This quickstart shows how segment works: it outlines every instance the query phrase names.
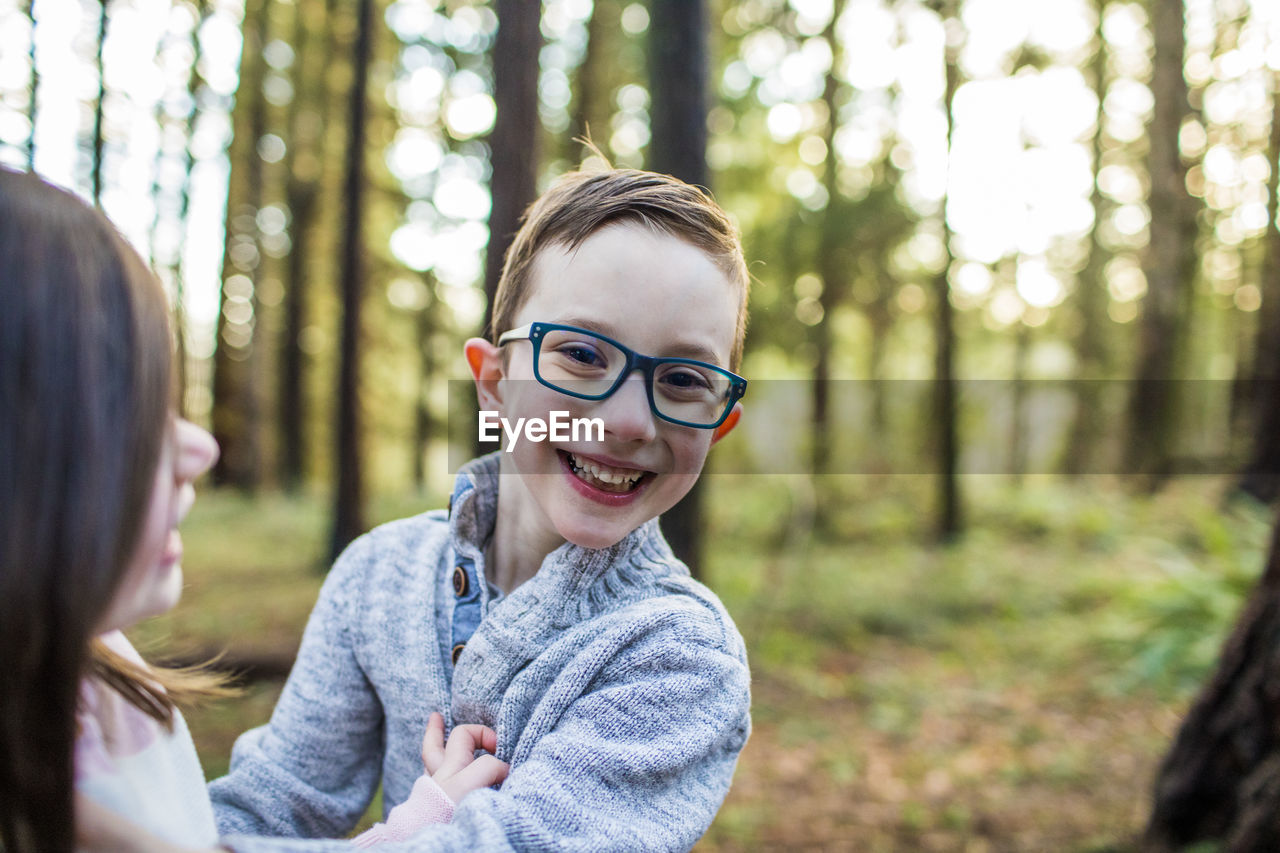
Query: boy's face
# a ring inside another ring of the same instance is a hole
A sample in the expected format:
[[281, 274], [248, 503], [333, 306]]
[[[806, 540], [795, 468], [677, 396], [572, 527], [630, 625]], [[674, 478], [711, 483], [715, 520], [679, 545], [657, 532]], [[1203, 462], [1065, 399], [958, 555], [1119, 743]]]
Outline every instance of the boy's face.
[[[497, 387], [496, 406], [512, 424], [519, 417], [549, 419], [551, 411], [568, 411], [571, 418], [601, 418], [604, 423], [604, 441], [517, 441], [512, 452], [503, 454], [503, 473], [517, 473], [519, 478], [503, 478], [503, 511], [514, 510], [520, 517], [517, 525], [594, 549], [612, 545], [642, 524], [672, 507], [695, 483], [712, 442], [729, 430], [696, 429], [664, 421], [651, 412], [642, 372], [633, 371], [610, 397], [597, 401], [577, 399], [541, 385], [535, 380], [532, 342], [516, 341], [505, 344], [507, 363]], [[516, 328], [531, 322], [559, 323], [599, 332], [644, 355], [692, 358], [728, 368], [740, 294], [711, 258], [692, 244], [636, 223], [619, 223], [595, 232], [575, 252], [558, 245], [542, 249], [533, 264], [529, 297], [514, 321]], [[628, 481], [639, 472], [644, 473], [633, 485]]]

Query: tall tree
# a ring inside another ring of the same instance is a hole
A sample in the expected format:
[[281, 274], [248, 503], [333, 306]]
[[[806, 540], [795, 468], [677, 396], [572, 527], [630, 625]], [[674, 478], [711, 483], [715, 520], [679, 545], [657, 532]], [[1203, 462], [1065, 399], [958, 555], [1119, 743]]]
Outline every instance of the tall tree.
[[293, 45], [296, 57], [292, 67], [294, 94], [288, 112], [289, 142], [286, 165], [286, 201], [290, 217], [290, 251], [286, 263], [282, 329], [279, 345], [280, 380], [278, 384], [280, 483], [287, 492], [299, 490], [305, 477], [305, 462], [307, 455], [305, 372], [307, 360], [301, 342], [308, 318], [308, 296], [312, 271], [312, 232], [316, 222], [320, 180], [322, 130], [328, 102], [323, 71], [326, 52], [320, 36], [326, 16], [322, 0], [297, 0], [294, 5]]
[[823, 310], [822, 317], [813, 328], [813, 341], [816, 353], [813, 383], [812, 413], [813, 427], [812, 470], [815, 475], [827, 473], [830, 454], [829, 398], [832, 350], [831, 324], [835, 307], [850, 289], [851, 259], [842, 250], [849, 238], [841, 212], [838, 160], [835, 143], [845, 91], [839, 73], [842, 56], [841, 45], [836, 32], [837, 24], [845, 6], [845, 0], [834, 0], [831, 17], [822, 35], [832, 58], [824, 83], [822, 98], [827, 118], [823, 134], [827, 155], [824, 162], [822, 183], [827, 195], [827, 205], [823, 213], [817, 265], [822, 284], [819, 302]]
[[[706, 0], [651, 0], [648, 42], [648, 67], [651, 101], [651, 139], [649, 149], [649, 169], [672, 175], [691, 184], [710, 187], [710, 175], [706, 158], [709, 66], [708, 51], [708, 13]], [[700, 479], [685, 497], [663, 516], [662, 526], [676, 555], [686, 563], [695, 577], [700, 575], [703, 520], [703, 487]]]
[[[413, 484], [420, 493], [425, 489], [427, 477], [426, 462], [426, 451], [434, 426], [429, 401], [431, 378], [434, 374], [434, 329], [432, 305], [428, 304], [418, 311], [415, 320], [415, 335], [417, 346], [418, 373], [414, 401], [414, 424], [412, 454]], [[428, 272], [423, 279], [429, 293], [436, 278]]]
[[29, 171], [34, 170], [35, 144], [36, 127], [38, 112], [38, 99], [40, 78], [37, 61], [36, 21], [34, 16], [35, 0], [28, 0], [26, 11], [30, 26], [30, 37], [28, 58], [30, 70], [28, 113], [29, 131], [27, 140], [26, 165]]
[[226, 250], [224, 254], [222, 308], [217, 318], [217, 347], [214, 354], [212, 385], [213, 395], [211, 429], [222, 451], [212, 473], [214, 482], [253, 492], [261, 483], [261, 404], [258, 381], [259, 360], [257, 279], [262, 260], [257, 220], [262, 201], [264, 165], [258, 146], [266, 127], [266, 106], [263, 89], [266, 65], [262, 52], [268, 40], [269, 0], [249, 0], [245, 8], [240, 67], [240, 82], [233, 111], [232, 169], [226, 215]]
[[108, 0], [100, 0], [97, 39], [95, 47], [95, 65], [98, 82], [97, 95], [95, 101], [91, 143], [92, 150], [91, 169], [91, 198], [95, 206], [101, 207], [101, 198], [103, 186], [103, 163], [104, 143], [103, 126], [106, 91], [106, 81], [103, 62], [103, 53], [108, 24]]
[[[947, 192], [945, 189], [939, 213], [945, 262], [934, 280], [935, 320], [934, 439], [939, 469], [938, 481], [936, 535], [940, 541], [951, 541], [962, 532], [961, 502], [958, 483], [958, 452], [956, 384], [954, 366], [955, 339], [954, 312], [950, 297], [949, 270], [951, 259], [951, 231], [947, 219]], [[933, 0], [931, 7], [941, 17], [948, 32], [945, 48], [945, 84], [943, 108], [947, 157], [950, 163], [954, 126], [953, 113], [955, 96], [959, 85], [958, 57], [960, 50], [959, 40], [951, 33], [960, 29], [959, 10], [960, 0]]]
[[[619, 10], [616, 5], [600, 2], [593, 5], [587, 24], [587, 43], [583, 59], [576, 72], [575, 103], [570, 126], [569, 142], [590, 136], [596, 144], [602, 147], [607, 143], [610, 116], [612, 112], [610, 96], [616, 84], [617, 66], [613, 52], [614, 42], [619, 30]], [[576, 157], [577, 149], [570, 149]]]
[[[1030, 441], [1029, 416], [1027, 401], [1029, 390], [1028, 384], [1029, 362], [1032, 343], [1032, 327], [1021, 318], [1015, 323], [1011, 406], [1012, 414], [1009, 438], [1009, 462], [1008, 469], [1016, 485], [1021, 485], [1028, 470], [1029, 445]], [[1016, 278], [1020, 258], [1016, 256], [1005, 260], [1011, 268], [1011, 277]]]
[[353, 74], [348, 106], [348, 132], [343, 199], [346, 220], [340, 251], [341, 339], [336, 403], [337, 413], [337, 477], [330, 555], [334, 560], [350, 542], [364, 531], [362, 460], [359, 382], [361, 345], [361, 305], [364, 288], [364, 270], [362, 264], [366, 177], [364, 167], [366, 135], [368, 81], [373, 48], [373, 0], [356, 0], [357, 19], [354, 49], [352, 54]]
[[1064, 466], [1068, 475], [1077, 476], [1093, 470], [1093, 455], [1105, 428], [1102, 407], [1102, 380], [1109, 375], [1110, 357], [1107, 343], [1106, 312], [1107, 289], [1104, 271], [1109, 254], [1100, 237], [1100, 226], [1106, 211], [1097, 177], [1102, 166], [1104, 114], [1103, 105], [1107, 90], [1107, 50], [1103, 27], [1107, 4], [1106, 0], [1096, 2], [1097, 24], [1094, 38], [1095, 49], [1090, 66], [1093, 90], [1097, 102], [1092, 142], [1093, 178], [1090, 198], [1095, 218], [1090, 234], [1088, 261], [1078, 280], [1076, 300], [1080, 321], [1075, 343], [1077, 361], [1076, 406]]
[[1280, 690], [1280, 658], [1275, 653], [1280, 630], [1280, 527], [1277, 523], [1267, 564], [1223, 650], [1215, 672], [1194, 702], [1160, 768], [1155, 785], [1153, 810], [1144, 834], [1144, 849], [1152, 852], [1184, 850], [1203, 841], [1221, 842], [1211, 848], [1229, 853], [1280, 850]]
[[[897, 192], [902, 174], [889, 155], [894, 146], [891, 138], [882, 146], [885, 153], [879, 165], [884, 176], [883, 183], [886, 204], [885, 211], [899, 221], [899, 226], [862, 253], [864, 274], [862, 286], [858, 290], [860, 302], [870, 327], [868, 346], [868, 375], [871, 381], [872, 393], [870, 420], [871, 435], [889, 435], [889, 425], [887, 399], [890, 382], [886, 381], [886, 361], [894, 316], [892, 306], [895, 284], [890, 257], [897, 245], [916, 224], [908, 206], [899, 202]], [[896, 79], [887, 87], [891, 103], [898, 103], [901, 96], [900, 82]], [[903, 23], [900, 15], [895, 14], [894, 37], [897, 43], [901, 44]], [[888, 461], [883, 447], [873, 451], [881, 456], [872, 460], [877, 471]], [[876, 216], [877, 223], [885, 221], [883, 216]]]
[[1261, 273], [1262, 295], [1252, 372], [1252, 397], [1254, 418], [1254, 437], [1252, 454], [1236, 485], [1237, 490], [1267, 502], [1280, 498], [1280, 231], [1276, 223], [1280, 187], [1280, 72], [1272, 72], [1272, 116], [1267, 156], [1270, 167], [1267, 191], [1267, 224]]
[[[891, 247], [880, 245], [878, 254], [872, 254], [863, 271], [866, 297], [862, 299], [864, 313], [870, 326], [868, 345], [868, 374], [872, 387], [870, 422], [871, 435], [888, 435], [889, 421], [887, 400], [890, 381], [885, 378], [889, 336], [894, 319], [891, 305], [893, 282], [886, 260]], [[878, 448], [872, 452], [879, 454], [872, 461], [878, 471], [887, 460], [887, 455]], [[900, 204], [895, 204], [893, 209], [904, 214], [907, 208]]]
[[173, 213], [177, 236], [161, 253], [159, 235], [163, 214], [160, 202], [163, 192], [161, 177], [165, 164], [174, 155], [163, 143], [157, 147], [151, 195], [155, 201], [151, 232], [153, 262], [166, 268], [173, 286], [173, 303], [177, 408], [185, 416], [186, 410], [187, 368], [186, 307], [182, 257], [182, 249], [186, 242], [190, 204], [193, 167], [195, 160], [193, 146], [195, 126], [199, 117], [203, 83], [201, 72], [202, 45], [199, 36], [201, 27], [212, 11], [211, 4], [203, 0], [196, 0], [193, 10], [194, 18], [187, 39], [190, 50], [190, 59], [185, 82], [178, 84], [185, 93], [187, 106], [180, 118], [174, 116], [164, 97], [156, 104], [156, 121], [161, 126], [175, 129], [182, 140], [179, 162], [182, 176]]
[[[844, 193], [840, 176], [841, 164], [836, 143], [843, 112], [856, 115], [858, 94], [839, 76], [845, 54], [836, 27], [848, 3], [837, 0], [821, 37], [827, 42], [832, 60], [824, 81], [822, 101], [827, 118], [821, 136], [826, 152], [821, 179], [827, 202], [821, 213], [816, 247], [812, 255], [821, 286], [817, 299], [822, 316], [807, 335], [815, 353], [812, 401], [813, 441], [810, 468], [816, 475], [831, 471], [833, 449], [830, 391], [838, 385], [832, 381], [834, 321], [854, 295], [871, 328], [868, 351], [869, 374], [874, 381], [881, 378], [884, 345], [892, 320], [889, 308], [888, 258], [918, 223], [896, 195], [898, 172], [886, 156], [871, 164], [875, 177], [871, 187], [855, 199]], [[884, 389], [881, 382], [871, 382], [873, 434], [881, 434], [884, 423]], [[817, 502], [817, 521], [824, 522], [823, 501]]]
[[484, 328], [489, 329], [493, 303], [506, 251], [518, 227], [519, 218], [536, 195], [536, 172], [539, 160], [539, 129], [537, 84], [542, 37], [540, 28], [542, 3], [529, 0], [497, 0], [498, 29], [493, 46], [494, 97], [496, 106], [495, 123], [489, 139], [491, 165], [489, 239], [486, 250], [485, 289], [487, 300]]
[[1178, 395], [1175, 381], [1181, 341], [1190, 304], [1196, 260], [1196, 206], [1186, 187], [1186, 168], [1179, 152], [1179, 137], [1183, 120], [1189, 112], [1188, 86], [1183, 72], [1185, 48], [1183, 0], [1151, 0], [1150, 13], [1155, 45], [1151, 89], [1154, 101], [1153, 118], [1149, 129], [1150, 239], [1143, 262], [1148, 287], [1138, 333], [1137, 363], [1130, 398], [1127, 456], [1130, 472], [1143, 475], [1149, 487], [1155, 487], [1170, 473], [1175, 447]]

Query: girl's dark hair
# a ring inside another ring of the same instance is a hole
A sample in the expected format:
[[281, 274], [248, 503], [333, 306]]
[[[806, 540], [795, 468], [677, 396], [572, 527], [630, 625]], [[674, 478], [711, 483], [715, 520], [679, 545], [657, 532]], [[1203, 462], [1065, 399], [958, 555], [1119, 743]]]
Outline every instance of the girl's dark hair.
[[96, 676], [161, 722], [171, 722], [172, 708], [163, 671], [153, 673], [112, 658], [94, 639], [102, 619], [125, 574], [143, 523], [169, 419], [171, 346], [167, 305], [160, 283], [107, 220], [76, 197], [33, 176], [0, 168], [0, 847], [9, 853], [73, 850], [73, 753], [79, 685], [83, 677]]

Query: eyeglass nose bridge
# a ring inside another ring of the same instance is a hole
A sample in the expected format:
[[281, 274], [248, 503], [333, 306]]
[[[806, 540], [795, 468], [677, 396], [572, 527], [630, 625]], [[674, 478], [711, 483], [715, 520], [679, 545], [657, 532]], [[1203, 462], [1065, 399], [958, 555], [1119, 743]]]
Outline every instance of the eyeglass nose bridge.
[[627, 359], [619, 375], [612, 386], [599, 399], [604, 400], [613, 396], [622, 386], [633, 372], [640, 370], [651, 416], [664, 420], [671, 420], [660, 412], [654, 396], [655, 369], [660, 362], [659, 358], [640, 354], [628, 349], [623, 351]]

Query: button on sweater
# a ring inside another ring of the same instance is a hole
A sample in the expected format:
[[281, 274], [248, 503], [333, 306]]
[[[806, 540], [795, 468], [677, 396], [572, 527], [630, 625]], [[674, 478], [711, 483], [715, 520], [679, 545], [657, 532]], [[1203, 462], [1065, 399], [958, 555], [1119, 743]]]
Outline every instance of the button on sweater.
[[[223, 843], [238, 851], [350, 850], [347, 842], [298, 840], [342, 836], [352, 829], [382, 781], [384, 814], [407, 797], [421, 771], [421, 740], [430, 712], [441, 711], [448, 725], [482, 722], [498, 732], [497, 756], [512, 766], [502, 787], [472, 792], [458, 804], [451, 823], [428, 826], [413, 838], [378, 848], [385, 851], [554, 850], [558, 851], [687, 850], [705, 832], [728, 791], [736, 760], [749, 734], [749, 673], [742, 638], [717, 598], [674, 557], [653, 519], [607, 549], [589, 549], [566, 543], [547, 556], [534, 577], [503, 597], [485, 579], [484, 548], [494, 529], [500, 475], [495, 454], [472, 461], [459, 472], [449, 513], [434, 512], [382, 526], [353, 543], [333, 567], [304, 634], [297, 661], [269, 724], [242, 735], [234, 748], [230, 774], [209, 786]], [[453, 574], [460, 563], [475, 570], [478, 615], [459, 602]], [[454, 664], [459, 629], [468, 637]]]

